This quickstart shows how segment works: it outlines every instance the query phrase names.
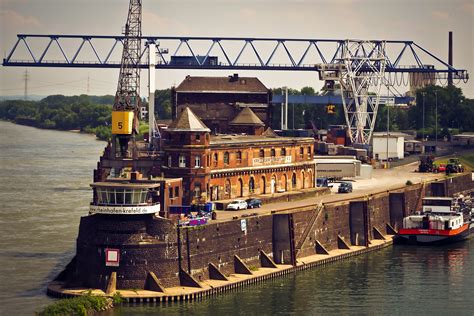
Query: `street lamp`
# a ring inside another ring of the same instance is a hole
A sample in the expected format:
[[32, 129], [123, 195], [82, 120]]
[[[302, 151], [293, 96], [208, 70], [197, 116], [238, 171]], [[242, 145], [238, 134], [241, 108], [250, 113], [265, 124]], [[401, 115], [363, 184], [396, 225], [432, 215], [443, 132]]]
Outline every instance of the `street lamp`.
[[438, 140], [437, 130], [438, 124], [438, 120], [437, 111], [438, 103], [437, 90], [435, 90], [435, 101], [436, 99], [435, 106], [435, 152], [437, 152]]

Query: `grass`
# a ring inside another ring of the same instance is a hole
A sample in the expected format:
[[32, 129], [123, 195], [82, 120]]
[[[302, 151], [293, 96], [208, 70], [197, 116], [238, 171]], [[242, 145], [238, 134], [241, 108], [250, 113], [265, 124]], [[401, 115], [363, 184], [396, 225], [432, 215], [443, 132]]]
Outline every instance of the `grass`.
[[[455, 157], [460, 159], [461, 164], [463, 164], [468, 169], [473, 170], [474, 168], [474, 153], [470, 152], [471, 153], [467, 153], [455, 156]], [[449, 158], [443, 158], [441, 159], [436, 159], [434, 163], [437, 165], [442, 164], [447, 164]]]

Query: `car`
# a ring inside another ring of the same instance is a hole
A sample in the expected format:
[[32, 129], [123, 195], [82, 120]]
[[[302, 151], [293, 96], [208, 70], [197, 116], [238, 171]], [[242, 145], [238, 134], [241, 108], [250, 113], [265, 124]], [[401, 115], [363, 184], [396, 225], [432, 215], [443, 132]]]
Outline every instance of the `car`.
[[352, 183], [347, 182], [343, 182], [339, 185], [338, 192], [339, 193], [348, 193], [352, 192], [353, 188], [352, 187]]
[[246, 200], [248, 208], [260, 208], [262, 205], [262, 201], [260, 199], [254, 198], [250, 198]]
[[236, 210], [247, 209], [248, 206], [246, 201], [244, 200], [234, 200], [227, 205], [227, 209], [232, 210]]

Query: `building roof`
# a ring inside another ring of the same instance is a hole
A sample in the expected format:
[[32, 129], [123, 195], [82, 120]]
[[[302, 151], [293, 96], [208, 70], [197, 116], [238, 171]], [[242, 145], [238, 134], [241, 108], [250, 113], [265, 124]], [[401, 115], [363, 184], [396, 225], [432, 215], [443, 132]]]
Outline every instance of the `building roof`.
[[306, 137], [282, 137], [278, 136], [276, 137], [272, 136], [256, 135], [220, 134], [222, 135], [211, 135], [210, 142], [210, 146], [217, 145], [240, 145], [251, 146], [255, 144], [270, 143], [286, 145], [291, 144], [295, 145], [304, 143], [306, 145], [314, 142], [314, 138]]
[[189, 107], [186, 107], [179, 115], [169, 126], [167, 130], [170, 131], [191, 131], [210, 132], [210, 130], [192, 111]]
[[[406, 137], [410, 135], [404, 133], [398, 132], [389, 132], [389, 137], [391, 138]], [[387, 132], [374, 132], [373, 135], [373, 137], [387, 137]]]
[[268, 90], [258, 78], [252, 77], [239, 77], [236, 73], [232, 76], [226, 77], [201, 77], [187, 76], [176, 89], [177, 92], [197, 92], [220, 93], [268, 93]]
[[263, 126], [265, 125], [259, 118], [250, 108], [246, 107], [228, 124], [233, 125], [250, 125], [255, 126], [255, 125], [259, 126]]

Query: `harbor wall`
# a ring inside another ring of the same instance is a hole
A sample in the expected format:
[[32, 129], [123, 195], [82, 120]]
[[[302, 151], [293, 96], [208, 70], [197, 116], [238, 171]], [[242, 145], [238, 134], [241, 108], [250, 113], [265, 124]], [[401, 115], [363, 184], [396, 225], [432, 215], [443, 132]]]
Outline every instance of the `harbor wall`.
[[[317, 206], [284, 210], [261, 216], [238, 217], [226, 222], [214, 221], [202, 226], [177, 228], [171, 221], [154, 217], [150, 215], [137, 217], [94, 215], [81, 218], [76, 257], [61, 276], [68, 285], [107, 289], [112, 271], [117, 273], [116, 289], [147, 289], [150, 272], [153, 272], [161, 285], [167, 287], [189, 284], [190, 277], [196, 284], [210, 278], [209, 265], [213, 265], [225, 276], [237, 272], [236, 260], [240, 259], [250, 270], [260, 268], [262, 252], [279, 264], [295, 264], [296, 260], [328, 250], [343, 249], [349, 245], [368, 246], [371, 240], [383, 238], [401, 226], [402, 217], [414, 212], [421, 204], [421, 198], [444, 190], [445, 195], [474, 189], [474, 184], [470, 174], [433, 182], [407, 186], [354, 199], [349, 199]], [[120, 266], [106, 266], [105, 261], [105, 249], [120, 249]], [[180, 271], [187, 275], [185, 279]]]

